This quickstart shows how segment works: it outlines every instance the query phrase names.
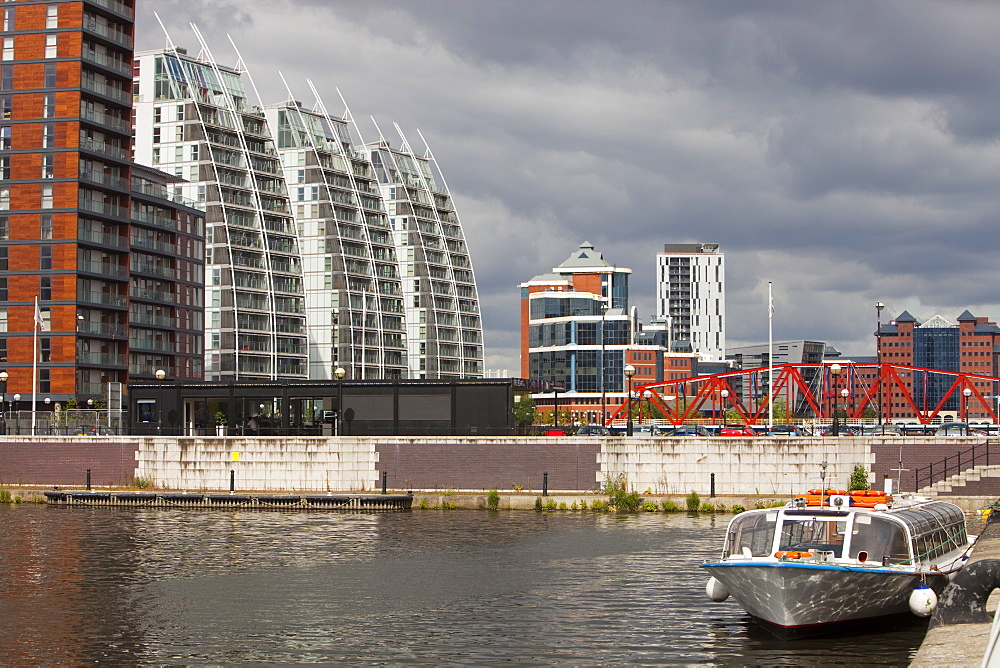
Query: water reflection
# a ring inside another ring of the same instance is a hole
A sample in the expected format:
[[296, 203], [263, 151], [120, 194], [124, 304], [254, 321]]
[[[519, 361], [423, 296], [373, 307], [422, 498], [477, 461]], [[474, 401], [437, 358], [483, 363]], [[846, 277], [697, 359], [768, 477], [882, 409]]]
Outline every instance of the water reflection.
[[718, 555], [726, 518], [655, 514], [624, 516], [571, 513], [427, 511], [376, 515], [294, 511], [205, 511], [190, 509], [115, 509], [0, 506], [0, 593], [7, 619], [0, 627], [0, 664], [101, 662], [163, 664], [296, 662], [516, 664], [756, 664], [813, 665], [843, 663], [904, 664], [919, 643], [923, 627], [857, 638], [780, 642], [758, 630], [734, 603], [712, 604], [705, 599], [700, 562]]

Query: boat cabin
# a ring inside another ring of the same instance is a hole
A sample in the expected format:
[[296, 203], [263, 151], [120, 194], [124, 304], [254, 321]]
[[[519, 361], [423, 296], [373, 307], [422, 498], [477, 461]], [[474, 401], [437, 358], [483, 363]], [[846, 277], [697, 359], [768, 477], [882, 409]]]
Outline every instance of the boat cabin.
[[961, 509], [949, 503], [933, 501], [894, 511], [836, 509], [832, 507], [808, 507], [804, 504], [746, 512], [735, 517], [729, 525], [723, 557], [729, 559], [768, 557], [791, 559], [814, 558], [818, 561], [845, 560], [872, 565], [892, 565], [934, 563], [950, 553], [964, 549], [967, 545], [966, 521]]

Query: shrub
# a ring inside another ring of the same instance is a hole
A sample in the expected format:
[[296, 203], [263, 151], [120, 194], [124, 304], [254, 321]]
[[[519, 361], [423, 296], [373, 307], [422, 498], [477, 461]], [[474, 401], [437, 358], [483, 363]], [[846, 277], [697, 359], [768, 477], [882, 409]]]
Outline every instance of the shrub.
[[565, 502], [561, 502], [559, 505], [559, 509], [562, 510], [568, 510], [568, 507], [566, 503]]
[[490, 490], [487, 497], [487, 503], [488, 509], [493, 511], [498, 510], [500, 500], [500, 496], [497, 490]]
[[710, 502], [705, 502], [699, 507], [699, 512], [710, 513], [716, 512], [714, 507]]
[[539, 495], [539, 497], [536, 497], [535, 506], [535, 510], [538, 511], [542, 511], [543, 509], [543, 504], [542, 499]]
[[580, 503], [580, 508], [583, 510], [587, 510], [588, 506], [587, 501], [585, 500], [581, 500]]
[[10, 493], [8, 490], [0, 490], [0, 503], [11, 503], [12, 501]]
[[552, 511], [556, 510], [556, 503], [554, 500], [550, 500], [546, 502], [544, 506], [544, 510], [548, 511]]
[[426, 498], [421, 498], [419, 504], [419, 508], [423, 509], [427, 509], [429, 508], [429, 504]]
[[733, 514], [739, 514], [745, 512], [745, 507], [740, 504], [734, 504], [731, 510]]
[[688, 511], [697, 511], [699, 507], [700, 503], [700, 498], [697, 493], [692, 491], [686, 498], [686, 507]]
[[150, 488], [154, 485], [151, 479], [142, 477], [135, 477], [132, 481], [132, 486], [138, 489], [145, 489]]
[[628, 492], [628, 480], [626, 475], [623, 473], [616, 476], [607, 475], [602, 486], [602, 492], [609, 496], [608, 505], [615, 508], [619, 511], [634, 512], [638, 511], [642, 502], [641, 498], [637, 492]]
[[454, 490], [450, 488], [449, 488], [442, 491], [442, 495], [446, 496], [450, 496], [455, 494]]
[[679, 509], [675, 502], [671, 500], [665, 500], [661, 503], [664, 512], [675, 512]]
[[456, 508], [456, 504], [453, 502], [442, 501], [441, 505], [441, 509], [446, 510], [453, 510]]
[[518, 492], [522, 491], [523, 487], [519, 484], [512, 484], [512, 490]]
[[578, 505], [575, 501], [571, 504], [570, 509], [570, 510], [574, 510], [574, 511], [578, 509]]
[[866, 490], [870, 489], [869, 477], [867, 468], [862, 463], [856, 463], [850, 478], [849, 487], [849, 491], [862, 490]]
[[594, 499], [591, 504], [592, 510], [599, 512], [607, 510], [607, 504], [603, 500], [599, 499]]
[[648, 512], [655, 512], [658, 510], [658, 506], [655, 502], [647, 501], [642, 504], [643, 511]]

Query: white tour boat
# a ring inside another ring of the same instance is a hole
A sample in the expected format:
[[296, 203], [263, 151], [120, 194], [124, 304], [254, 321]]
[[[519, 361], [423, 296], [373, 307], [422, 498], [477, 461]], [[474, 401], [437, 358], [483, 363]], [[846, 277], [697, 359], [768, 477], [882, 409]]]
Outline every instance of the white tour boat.
[[780, 508], [752, 510], [737, 515], [729, 524], [721, 560], [702, 564], [712, 574], [705, 591], [713, 601], [723, 601], [731, 595], [750, 615], [774, 633], [783, 637], [814, 634], [836, 625], [908, 613], [929, 616], [950, 575], [959, 570], [968, 558], [971, 547], [964, 512], [955, 504], [904, 495], [895, 500], [884, 492], [829, 490], [816, 489]]

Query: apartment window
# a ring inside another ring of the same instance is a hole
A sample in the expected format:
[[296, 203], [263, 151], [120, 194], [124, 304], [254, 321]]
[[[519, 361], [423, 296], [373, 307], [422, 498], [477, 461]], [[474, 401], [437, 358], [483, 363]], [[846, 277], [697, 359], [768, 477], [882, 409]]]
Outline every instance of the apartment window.
[[12, 96], [5, 94], [0, 96], [0, 114], [4, 120], [8, 120], [12, 118]]
[[51, 362], [51, 337], [40, 337], [39, 339], [40, 361], [45, 362]]
[[44, 63], [44, 87], [56, 87], [56, 63]]
[[54, 178], [54, 154], [42, 154], [42, 178]]
[[[0, 337], [0, 362], [7, 362], [7, 341], [6, 337]], [[5, 308], [4, 310], [4, 324], [6, 323]]]
[[10, 206], [10, 191], [9, 187], [2, 187], [0, 190], [0, 210], [9, 210]]
[[153, 119], [154, 123], [160, 123], [162, 114], [161, 112], [161, 108], [157, 106], [153, 110]]
[[179, 142], [184, 140], [184, 130], [183, 126], [177, 126], [175, 129], [175, 140]]
[[8, 270], [8, 247], [4, 246], [0, 246], [0, 271], [4, 271]]
[[46, 93], [43, 97], [43, 118], [50, 118], [55, 116], [55, 93]]
[[153, 129], [152, 139], [153, 143], [160, 143], [160, 139], [161, 129], [157, 127]]
[[14, 37], [3, 37], [2, 56], [2, 60], [14, 60]]
[[[8, 301], [8, 294], [7, 277], [0, 277], [0, 301]], [[6, 326], [6, 309], [4, 309], [3, 318], [3, 327], [2, 331], [7, 331]]]
[[47, 58], [53, 58], [57, 57], [57, 34], [46, 35], [45, 56]]
[[196, 162], [199, 158], [199, 145], [191, 145], [191, 160]]
[[175, 162], [181, 162], [184, 160], [183, 153], [183, 147], [178, 145], [175, 149]]
[[43, 394], [49, 394], [51, 390], [50, 369], [39, 369], [39, 392]]
[[52, 214], [42, 214], [40, 217], [40, 239], [52, 239], [53, 227], [53, 218]]
[[52, 280], [51, 276], [42, 276], [40, 279], [40, 291], [39, 295], [41, 300], [52, 300]]
[[5, 215], [0, 217], [0, 239], [5, 240], [9, 239], [9, 217]]
[[12, 130], [11, 126], [2, 126], [0, 129], [0, 150], [7, 150], [11, 149], [11, 136]]
[[14, 30], [15, 8], [11, 7], [3, 9], [3, 24], [2, 31], [9, 31]]
[[46, 17], [46, 29], [58, 28], [58, 5], [52, 4], [47, 6]]
[[41, 208], [45, 209], [52, 208], [54, 204], [53, 189], [53, 185], [43, 185], [42, 187]]
[[179, 104], [176, 109], [176, 121], [184, 121], [184, 108], [183, 104]]
[[0, 155], [0, 179], [6, 180], [10, 178], [10, 155]]
[[13, 65], [2, 65], [0, 68], [0, 89], [7, 90], [12, 90], [13, 86], [12, 82], [13, 80]]
[[155, 164], [159, 164], [160, 160], [160, 148], [152, 148], [152, 162], [155, 166]]
[[43, 124], [43, 131], [42, 135], [43, 143], [43, 148], [55, 148], [55, 125], [51, 123]]
[[42, 245], [40, 248], [40, 270], [51, 270], [52, 266], [52, 245]]

